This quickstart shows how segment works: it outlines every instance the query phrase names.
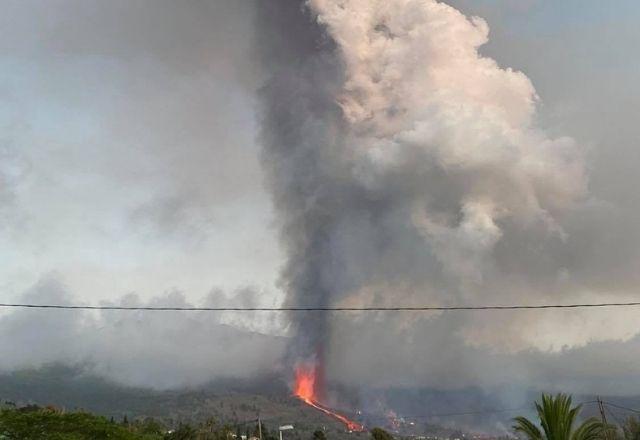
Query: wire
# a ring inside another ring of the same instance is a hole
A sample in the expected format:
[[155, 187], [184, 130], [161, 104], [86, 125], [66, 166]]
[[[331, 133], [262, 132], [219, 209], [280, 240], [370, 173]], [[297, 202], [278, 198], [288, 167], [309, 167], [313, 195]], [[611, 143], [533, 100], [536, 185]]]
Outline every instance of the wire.
[[[494, 414], [510, 412], [530, 410], [535, 409], [530, 405], [518, 408], [497, 409], [493, 410], [484, 410], [461, 412], [457, 413], [435, 414], [426, 415], [420, 417], [439, 417], [456, 416], [465, 415], [488, 414]], [[591, 404], [597, 402], [594, 400], [589, 401], [579, 402], [578, 401], [577, 405], [582, 405]]]
[[640, 306], [640, 302], [618, 302], [616, 303], [552, 304], [530, 305], [504, 305], [482, 306], [427, 306], [405, 307], [286, 307], [163, 307], [141, 306], [110, 306], [43, 304], [0, 303], [0, 307], [5, 308], [61, 309], [74, 310], [114, 310], [137, 311], [223, 311], [246, 312], [373, 312], [406, 311], [479, 311], [523, 310], [558, 309], [596, 308], [615, 307], [629, 307]]
[[640, 414], [640, 410], [635, 409], [619, 405], [608, 402], [602, 402], [606, 405], [620, 409], [626, 410], [632, 412]]
[[493, 414], [520, 411], [530, 410], [532, 408], [529, 406], [525, 407], [504, 409], [486, 410], [471, 411], [452, 413], [434, 413], [422, 416], [420, 417], [442, 417], [459, 416], [470, 415]]
[[590, 401], [586, 401], [578, 402], [577, 405], [582, 405], [593, 404], [599, 402], [596, 400], [588, 400]]
[[[413, 414], [398, 414], [393, 416], [394, 419], [405, 419], [410, 420], [425, 419], [435, 417], [446, 417], [470, 415], [495, 414], [531, 410], [535, 409], [533, 405], [529, 405], [517, 408], [506, 408], [487, 410], [472, 410], [459, 412], [443, 413]], [[373, 416], [369, 415], [365, 415], [365, 418], [379, 420], [388, 419], [391, 417], [384, 415]], [[577, 402], [576, 405], [586, 405], [596, 403], [596, 400]]]
[[602, 403], [606, 406], [605, 407], [605, 412], [609, 414], [619, 426], [623, 427], [623, 424], [618, 417], [617, 417], [612, 409], [606, 407], [608, 404], [605, 402]]
[[502, 413], [520, 411], [530, 410], [532, 406], [526, 406], [526, 407], [503, 409], [483, 410], [459, 412], [445, 413], [435, 413], [411, 415], [402, 414], [393, 416], [393, 417], [382, 415], [368, 418], [379, 419], [390, 419], [388, 418], [413, 420], [418, 419], [425, 419], [435, 417], [446, 417], [470, 415], [495, 414]]

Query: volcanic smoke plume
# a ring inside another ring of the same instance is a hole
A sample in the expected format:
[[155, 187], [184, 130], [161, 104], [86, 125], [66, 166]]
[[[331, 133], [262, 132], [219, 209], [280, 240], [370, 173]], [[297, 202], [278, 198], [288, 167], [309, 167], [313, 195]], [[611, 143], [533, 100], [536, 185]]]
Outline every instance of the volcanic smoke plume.
[[[481, 56], [477, 50], [488, 39], [488, 25], [478, 17], [468, 18], [455, 9], [436, 0], [309, 0], [305, 2], [260, 2], [259, 19], [274, 37], [261, 43], [263, 60], [272, 73], [261, 93], [263, 109], [263, 161], [280, 219], [281, 237], [288, 256], [281, 278], [288, 306], [397, 305], [471, 302], [506, 271], [519, 272], [517, 260], [511, 259], [508, 269], [495, 250], [503, 242], [507, 253], [547, 236], [563, 241], [562, 215], [582, 199], [587, 182], [581, 153], [571, 138], [552, 139], [535, 125], [536, 91], [523, 73], [499, 67], [494, 60]], [[324, 313], [292, 314], [296, 336], [290, 350], [290, 364], [319, 365], [331, 357], [329, 317]], [[314, 395], [322, 397], [323, 379], [314, 381]]]

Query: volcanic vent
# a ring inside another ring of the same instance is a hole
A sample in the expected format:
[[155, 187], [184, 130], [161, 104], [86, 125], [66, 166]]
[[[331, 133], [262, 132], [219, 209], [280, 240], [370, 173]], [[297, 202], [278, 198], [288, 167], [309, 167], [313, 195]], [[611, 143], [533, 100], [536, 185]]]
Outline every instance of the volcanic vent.
[[322, 393], [319, 389], [319, 382], [317, 382], [319, 368], [316, 363], [307, 364], [301, 363], [296, 366], [295, 371], [294, 395], [306, 404], [336, 419], [345, 425], [349, 431], [354, 431], [359, 432], [364, 431], [364, 427], [359, 423], [352, 420], [320, 403], [317, 396]]

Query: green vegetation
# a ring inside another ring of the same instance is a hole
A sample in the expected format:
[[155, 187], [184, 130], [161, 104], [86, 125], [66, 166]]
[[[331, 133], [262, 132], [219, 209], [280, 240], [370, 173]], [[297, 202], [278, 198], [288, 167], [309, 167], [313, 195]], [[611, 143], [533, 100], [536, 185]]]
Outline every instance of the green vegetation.
[[155, 420], [148, 418], [131, 422], [126, 417], [119, 423], [101, 416], [97, 416], [86, 412], [72, 412], [66, 413], [53, 407], [43, 408], [33, 405], [21, 408], [8, 408], [0, 411], [0, 440], [140, 440], [231, 440], [235, 437], [230, 426], [226, 425], [218, 425], [213, 419], [195, 426], [180, 424], [175, 430], [169, 430]]
[[371, 436], [372, 440], [394, 440], [393, 436], [388, 432], [383, 429], [379, 428], [373, 428], [371, 431]]
[[554, 396], [543, 394], [541, 402], [537, 401], [535, 405], [542, 431], [533, 422], [522, 416], [514, 418], [515, 423], [513, 427], [516, 432], [522, 434], [529, 440], [599, 440], [605, 427], [602, 422], [594, 418], [589, 418], [576, 427], [577, 418], [581, 409], [581, 405], [572, 407], [572, 397], [562, 394]]
[[[602, 437], [605, 440], [640, 440], [640, 420], [636, 417], [630, 416], [617, 426], [610, 424], [608, 425], [607, 430]], [[615, 421], [618, 421], [617, 417]]]
[[315, 440], [327, 440], [327, 438], [325, 432], [321, 430], [317, 430], [313, 432], [312, 439]]
[[[52, 406], [44, 407], [33, 405], [20, 407], [6, 399], [4, 405], [0, 405], [0, 440], [201, 440], [239, 440], [243, 438], [251, 440], [259, 436], [260, 430], [255, 419], [230, 421], [211, 416], [204, 421], [195, 421], [191, 419], [174, 419], [169, 422], [155, 418], [130, 414], [118, 417], [95, 415], [83, 410], [67, 412]], [[524, 417], [515, 417], [513, 427], [515, 432], [527, 440], [640, 440], [640, 418], [630, 417], [623, 421], [611, 413], [618, 425], [606, 424], [593, 417], [578, 423], [581, 405], [573, 406], [571, 397], [561, 394], [554, 396], [543, 394], [541, 400], [535, 404], [538, 419], [534, 422]], [[352, 440], [394, 440], [394, 435], [381, 428], [374, 428], [367, 432], [346, 434], [334, 431], [300, 426], [297, 422], [295, 431], [288, 432], [284, 440], [338, 440], [348, 438]], [[278, 440], [278, 431], [261, 423], [262, 440]], [[396, 432], [396, 438], [408, 440], [412, 437]], [[457, 435], [447, 435], [448, 438], [465, 438], [464, 432]], [[215, 407], [224, 405], [223, 401], [215, 401]], [[233, 403], [235, 408], [242, 408], [243, 403]]]
[[[235, 440], [245, 436], [245, 438], [257, 437], [260, 433], [257, 424], [248, 425], [243, 424], [233, 427], [227, 424], [221, 424], [211, 418], [204, 422], [195, 424], [181, 423], [172, 430], [153, 418], [143, 418], [132, 421], [125, 415], [120, 422], [83, 411], [65, 412], [54, 407], [43, 408], [36, 405], [31, 405], [19, 408], [9, 402], [0, 412], [0, 440], [199, 440]], [[262, 423], [262, 440], [278, 440], [277, 431], [271, 431]], [[323, 430], [316, 430], [308, 440], [328, 440]]]
[[622, 427], [622, 431], [624, 440], [640, 440], [640, 420], [635, 417], [629, 417], [624, 423]]
[[90, 370], [53, 364], [42, 368], [23, 370], [0, 374], [0, 400], [20, 406], [32, 403], [42, 406], [52, 403], [71, 412], [81, 410], [121, 422], [125, 414], [132, 420], [152, 418], [167, 428], [177, 428], [182, 423], [196, 427], [212, 419], [221, 425], [227, 424], [235, 428], [233, 434], [251, 437], [254, 433], [255, 421], [259, 414], [263, 420], [263, 439], [268, 440], [265, 434], [267, 426], [271, 439], [278, 438], [277, 426], [294, 423], [296, 429], [284, 434], [284, 440], [310, 440], [314, 431], [322, 427], [328, 438], [334, 440], [365, 440], [369, 434], [346, 434], [343, 424], [304, 404], [291, 395], [287, 386], [271, 380], [264, 382], [223, 381], [204, 385], [196, 389], [167, 390], [163, 391], [122, 386], [91, 374]]
[[40, 408], [35, 405], [18, 409], [5, 409], [0, 412], [0, 439], [14, 440], [79, 440], [92, 439], [99, 440], [103, 439], [126, 440], [158, 440], [163, 438], [164, 432], [159, 430], [153, 425], [144, 422], [133, 426], [127, 426], [110, 421], [103, 417], [82, 412], [64, 413], [52, 408]]

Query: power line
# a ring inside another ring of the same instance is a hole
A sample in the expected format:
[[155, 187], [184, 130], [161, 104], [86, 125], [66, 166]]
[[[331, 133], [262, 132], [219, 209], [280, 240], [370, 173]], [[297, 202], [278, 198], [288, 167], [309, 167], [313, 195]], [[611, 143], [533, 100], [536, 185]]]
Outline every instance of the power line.
[[214, 311], [251, 312], [387, 312], [420, 311], [487, 311], [520, 310], [563, 309], [594, 308], [621, 307], [631, 307], [640, 306], [640, 302], [612, 302], [609, 303], [548, 304], [530, 305], [498, 305], [476, 306], [418, 306], [396, 307], [274, 307], [167, 307], [145, 306], [117, 306], [105, 305], [101, 306], [89, 305], [34, 304], [16, 303], [0, 303], [0, 307], [5, 308], [54, 309], [77, 310], [112, 310], [135, 311]]
[[[416, 418], [439, 417], [459, 416], [468, 415], [496, 414], [503, 413], [531, 410], [535, 408], [531, 404], [526, 406], [517, 408], [507, 408], [487, 410], [473, 410], [461, 412], [445, 413], [437, 413], [427, 414], [419, 416], [406, 416], [408, 415], [397, 416], [397, 418]], [[588, 401], [578, 402], [577, 405], [584, 405], [596, 403], [596, 400], [592, 400]]]
[[[578, 402], [577, 405], [584, 405], [597, 403], [597, 400], [593, 399], [595, 400], [593, 400]], [[607, 402], [602, 401], [605, 403]]]
[[[531, 410], [535, 408], [531, 405], [514, 408], [506, 408], [482, 410], [470, 410], [458, 412], [440, 413], [399, 414], [392, 417], [398, 419], [416, 420], [440, 417], [449, 417], [471, 415], [481, 415], [496, 414]], [[242, 421], [227, 420], [227, 422], [235, 426], [248, 424], [257, 423], [259, 419], [249, 419]], [[386, 420], [391, 417], [387, 415], [378, 415], [364, 414], [364, 418], [368, 420]], [[578, 402], [577, 405], [584, 405], [596, 403], [596, 399], [588, 401]], [[278, 418], [271, 418], [269, 419], [262, 419], [263, 422], [276, 420]]]
[[[532, 405], [528, 405], [523, 407], [513, 408], [507, 408], [483, 410], [472, 410], [457, 412], [441, 413], [401, 414], [393, 416], [393, 418], [398, 419], [416, 420], [440, 417], [449, 417], [471, 415], [482, 415], [506, 413], [513, 412], [531, 410], [533, 409]], [[241, 421], [225, 420], [230, 424], [234, 426], [244, 425], [258, 422], [258, 418]], [[364, 418], [368, 420], [386, 420], [391, 417], [387, 415], [377, 415], [365, 414]], [[595, 403], [597, 401], [594, 400], [577, 403], [580, 405]], [[269, 419], [262, 419], [262, 421], [271, 421], [275, 418]]]
[[523, 411], [531, 409], [530, 405], [525, 407], [501, 409], [487, 410], [467, 411], [463, 412], [445, 413], [433, 413], [424, 415], [418, 417], [422, 418], [435, 417], [448, 417], [455, 416], [474, 415], [493, 414], [506, 413], [508, 412]]
[[[439, 413], [428, 413], [406, 414], [396, 414], [391, 418], [399, 419], [416, 420], [433, 418], [438, 417], [449, 417], [471, 415], [482, 415], [506, 413], [513, 412], [534, 410], [536, 408], [532, 405], [525, 406], [514, 408], [505, 408], [481, 410], [469, 410], [457, 412]], [[390, 415], [377, 415], [365, 414], [363, 418], [371, 420], [386, 420], [390, 418]], [[578, 405], [585, 405], [597, 403], [597, 400], [589, 400], [575, 403]]]
[[[607, 427], [609, 425], [606, 418], [606, 414], [605, 407], [603, 402], [598, 395], [596, 399], [597, 401], [598, 409], [600, 413], [603, 427]], [[606, 428], [603, 431], [603, 436], [605, 440], [609, 440], [609, 432]]]
[[608, 402], [604, 402], [604, 404], [609, 406], [617, 408], [640, 414], [640, 410], [635, 409], [619, 405]]
[[608, 414], [612, 415], [611, 416], [619, 426], [623, 426], [623, 424], [620, 420], [615, 414], [615, 413], [612, 409], [607, 407], [609, 405], [605, 402], [603, 402], [605, 406], [605, 410]]
[[366, 418], [380, 420], [392, 418], [397, 419], [417, 420], [438, 417], [447, 417], [471, 415], [478, 415], [495, 414], [512, 412], [529, 410], [533, 407], [529, 406], [516, 408], [495, 409], [489, 410], [474, 410], [458, 412], [444, 413], [433, 413], [406, 415], [408, 414], [400, 414], [393, 416], [381, 415], [372, 417], [367, 414]]

